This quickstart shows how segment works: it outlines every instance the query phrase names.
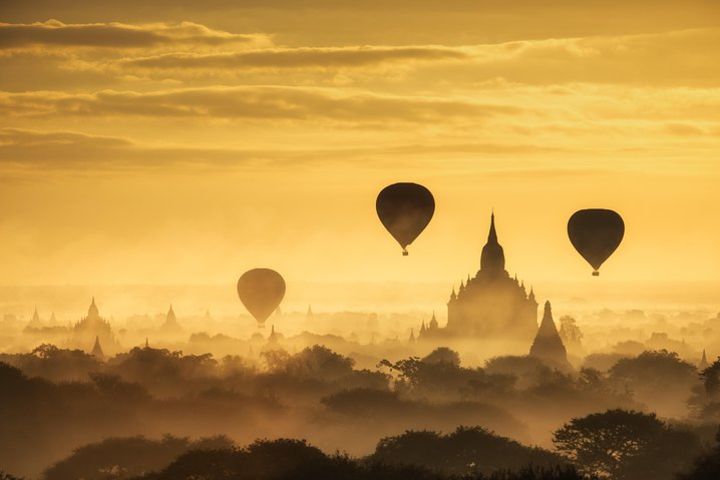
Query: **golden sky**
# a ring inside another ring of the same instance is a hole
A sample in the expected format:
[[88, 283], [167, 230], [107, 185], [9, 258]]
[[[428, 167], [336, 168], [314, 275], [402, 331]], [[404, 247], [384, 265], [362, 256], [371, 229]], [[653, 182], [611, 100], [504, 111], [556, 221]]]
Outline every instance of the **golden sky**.
[[[625, 217], [627, 238], [596, 281], [717, 281], [720, 264], [720, 1], [498, 1], [208, 0], [73, 2], [4, 0], [0, 12], [0, 284], [233, 283], [242, 271], [259, 265], [275, 268], [291, 281], [383, 281], [455, 283], [477, 269], [492, 207], [511, 271], [532, 282], [587, 280], [591, 271], [567, 241], [565, 222], [577, 208], [612, 207]], [[418, 181], [432, 190], [437, 202], [436, 216], [405, 258], [374, 215], [375, 196], [385, 185], [399, 181]]]

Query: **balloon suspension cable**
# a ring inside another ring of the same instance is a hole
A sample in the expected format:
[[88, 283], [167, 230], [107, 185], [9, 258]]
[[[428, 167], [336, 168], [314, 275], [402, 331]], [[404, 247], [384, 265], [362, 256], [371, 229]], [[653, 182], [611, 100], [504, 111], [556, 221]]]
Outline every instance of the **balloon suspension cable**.
[[594, 270], [592, 274], [592, 276], [596, 276], [595, 277], [599, 276], [599, 272], [598, 270]]
[[405, 249], [407, 248], [403, 248], [402, 255], [404, 256], [408, 256], [409, 254], [409, 252]]

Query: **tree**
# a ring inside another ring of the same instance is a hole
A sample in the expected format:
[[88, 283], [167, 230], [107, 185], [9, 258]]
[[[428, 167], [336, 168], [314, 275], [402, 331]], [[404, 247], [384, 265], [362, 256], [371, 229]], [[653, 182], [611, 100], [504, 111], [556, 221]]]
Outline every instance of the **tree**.
[[557, 450], [572, 460], [582, 473], [616, 480], [671, 479], [673, 473], [682, 470], [701, 449], [700, 441], [696, 434], [689, 431], [668, 426], [652, 414], [617, 409], [573, 419], [554, 433], [553, 440]]
[[719, 428], [716, 437], [717, 444], [708, 452], [702, 455], [695, 460], [693, 467], [689, 472], [679, 475], [677, 480], [716, 480], [720, 478], [720, 430]]
[[392, 415], [396, 417], [399, 415], [406, 415], [413, 410], [413, 406], [410, 402], [399, 399], [397, 393], [386, 390], [381, 390], [365, 388], [357, 388], [359, 389], [345, 390], [325, 397], [320, 401], [331, 410], [349, 415], [361, 416], [366, 419], [371, 418], [375, 418], [379, 415]]
[[653, 410], [664, 416], [678, 416], [686, 413], [687, 401], [692, 392], [692, 387], [699, 384], [697, 373], [695, 366], [679, 358], [677, 353], [664, 350], [657, 351], [645, 351], [636, 357], [620, 359], [609, 371], [609, 381], [619, 391], [625, 390], [632, 391], [636, 399], [652, 407]]
[[696, 368], [691, 364], [679, 358], [677, 353], [664, 350], [646, 351], [633, 358], [622, 358], [610, 369], [609, 373], [611, 380], [633, 384], [644, 384], [666, 388], [670, 386], [686, 386], [694, 383], [696, 376]]
[[458, 399], [463, 398], [469, 393], [480, 391], [487, 392], [493, 390], [492, 386], [497, 381], [499, 390], [507, 390], [507, 377], [488, 376], [482, 368], [465, 368], [460, 366], [457, 353], [441, 346], [422, 360], [417, 357], [403, 359], [393, 363], [384, 358], [378, 365], [386, 367], [398, 374], [395, 384], [396, 390], [402, 394], [408, 394], [417, 398], [424, 398], [434, 400], [445, 400], [452, 398]]
[[456, 366], [460, 366], [460, 358], [459, 353], [447, 347], [438, 347], [425, 357], [421, 360], [425, 363], [430, 364], [445, 363], [450, 364]]
[[299, 377], [311, 377], [324, 380], [335, 380], [353, 374], [354, 359], [339, 354], [322, 345], [313, 345], [315, 346], [306, 348], [294, 355], [290, 355], [286, 352], [281, 350], [269, 350], [261, 353], [271, 371], [288, 374]]
[[121, 479], [130, 478], [151, 470], [164, 468], [180, 455], [190, 450], [210, 450], [231, 448], [234, 444], [225, 437], [213, 437], [201, 439], [196, 442], [191, 442], [187, 439], [167, 435], [160, 440], [153, 440], [142, 437], [109, 438], [97, 443], [89, 444], [77, 449], [69, 456], [47, 469], [44, 474], [45, 480], [73, 480], [81, 478], [88, 480], [103, 480], [109, 478]]
[[497, 435], [481, 427], [458, 427], [453, 433], [443, 435], [430, 431], [407, 431], [401, 435], [381, 439], [371, 457], [371, 461], [394, 465], [415, 465], [448, 475], [488, 474], [502, 470], [516, 470], [527, 465], [550, 467], [562, 464], [563, 460], [558, 456], [545, 450], [525, 446], [515, 441]]
[[536, 386], [545, 383], [553, 377], [561, 374], [555, 371], [550, 368], [537, 358], [525, 355], [526, 356], [504, 356], [494, 357], [488, 360], [485, 365], [485, 371], [488, 373], [502, 375], [510, 375], [516, 378], [516, 387], [520, 389], [524, 389]]
[[[418, 465], [404, 465], [384, 462], [375, 458], [353, 459], [343, 454], [328, 455], [301, 440], [280, 439], [272, 441], [260, 440], [244, 448], [224, 449], [209, 451], [194, 451], [183, 454], [165, 469], [143, 475], [141, 480], [177, 480], [181, 479], [224, 480], [373, 480], [473, 480], [592, 480], [582, 478], [575, 469], [569, 466], [530, 466], [512, 470], [498, 470], [487, 474], [476, 472], [460, 477], [430, 470]], [[475, 452], [492, 460], [493, 451]], [[478, 429], [466, 429], [467, 434]], [[437, 434], [430, 433], [431, 441]]]

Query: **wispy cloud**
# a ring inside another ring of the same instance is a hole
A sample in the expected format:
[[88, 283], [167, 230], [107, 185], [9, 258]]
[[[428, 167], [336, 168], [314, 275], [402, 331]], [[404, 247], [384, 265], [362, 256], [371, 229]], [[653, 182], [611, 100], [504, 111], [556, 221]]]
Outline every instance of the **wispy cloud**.
[[138, 48], [169, 45], [203, 45], [212, 46], [248, 43], [259, 40], [267, 40], [267, 36], [259, 35], [234, 34], [209, 28], [203, 25], [191, 22], [183, 22], [175, 24], [165, 24], [161, 23], [133, 25], [113, 22], [109, 23], [66, 24], [57, 20], [24, 24], [0, 23], [0, 49], [6, 49], [35, 46], [52, 47], [91, 47], [114, 48]]
[[[416, 164], [419, 158], [429, 162], [429, 166], [439, 158], [447, 159], [490, 158], [500, 159], [506, 157], [567, 154], [573, 152], [561, 146], [546, 146], [527, 143], [472, 143], [398, 144], [379, 147], [313, 148], [306, 146], [292, 149], [254, 148], [211, 148], [192, 146], [157, 146], [141, 144], [126, 138], [94, 135], [70, 131], [41, 131], [13, 128], [2, 128], [0, 132], [0, 164], [27, 169], [73, 170], [78, 169], [103, 171], [107, 170], [148, 169], [167, 167], [211, 168], [288, 167], [316, 164], [323, 165], [330, 163], [356, 163], [367, 166], [368, 162], [383, 166]], [[494, 168], [504, 169], [502, 162], [494, 164]], [[521, 164], [514, 162], [511, 168], [517, 168]]]
[[468, 59], [468, 54], [458, 49], [433, 46], [389, 47], [357, 46], [359, 47], [319, 48], [268, 49], [254, 51], [206, 54], [174, 53], [123, 60], [119, 63], [124, 66], [158, 69], [238, 69], [249, 68], [274, 69], [316, 67], [328, 68], [349, 67], [359, 67], [390, 62], [434, 61]]
[[136, 92], [104, 91], [88, 94], [76, 94], [60, 92], [0, 93], [0, 111], [7, 115], [32, 116], [62, 115], [93, 116], [195, 117], [207, 117], [223, 119], [276, 119], [297, 120], [317, 118], [347, 122], [390, 120], [410, 122], [423, 122], [456, 119], [466, 117], [479, 118], [524, 113], [524, 108], [498, 103], [479, 103], [464, 99], [454, 99], [419, 96], [402, 96], [380, 95], [372, 93], [335, 91], [328, 89], [270, 86], [244, 86], [240, 87], [214, 87], [172, 90], [148, 93]]

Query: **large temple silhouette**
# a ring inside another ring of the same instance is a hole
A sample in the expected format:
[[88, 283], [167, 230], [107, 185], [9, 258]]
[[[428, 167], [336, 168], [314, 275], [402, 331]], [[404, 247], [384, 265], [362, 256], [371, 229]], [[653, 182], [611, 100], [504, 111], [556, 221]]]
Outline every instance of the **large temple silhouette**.
[[523, 283], [510, 276], [506, 270], [504, 250], [498, 241], [494, 214], [492, 214], [487, 242], [483, 248], [480, 261], [480, 268], [475, 276], [461, 282], [458, 292], [453, 289], [447, 305], [448, 311], [446, 327], [439, 327], [434, 316], [429, 325], [421, 327], [419, 338], [448, 337], [470, 337], [488, 339], [504, 339], [531, 342], [538, 330], [537, 315], [538, 304], [532, 289], [528, 293]]
[[115, 351], [119, 348], [110, 324], [107, 320], [101, 317], [93, 296], [87, 315], [72, 326], [68, 343], [70, 348], [78, 348], [84, 350], [88, 350], [96, 344], [102, 345], [101, 349], [106, 349], [111, 351]]

